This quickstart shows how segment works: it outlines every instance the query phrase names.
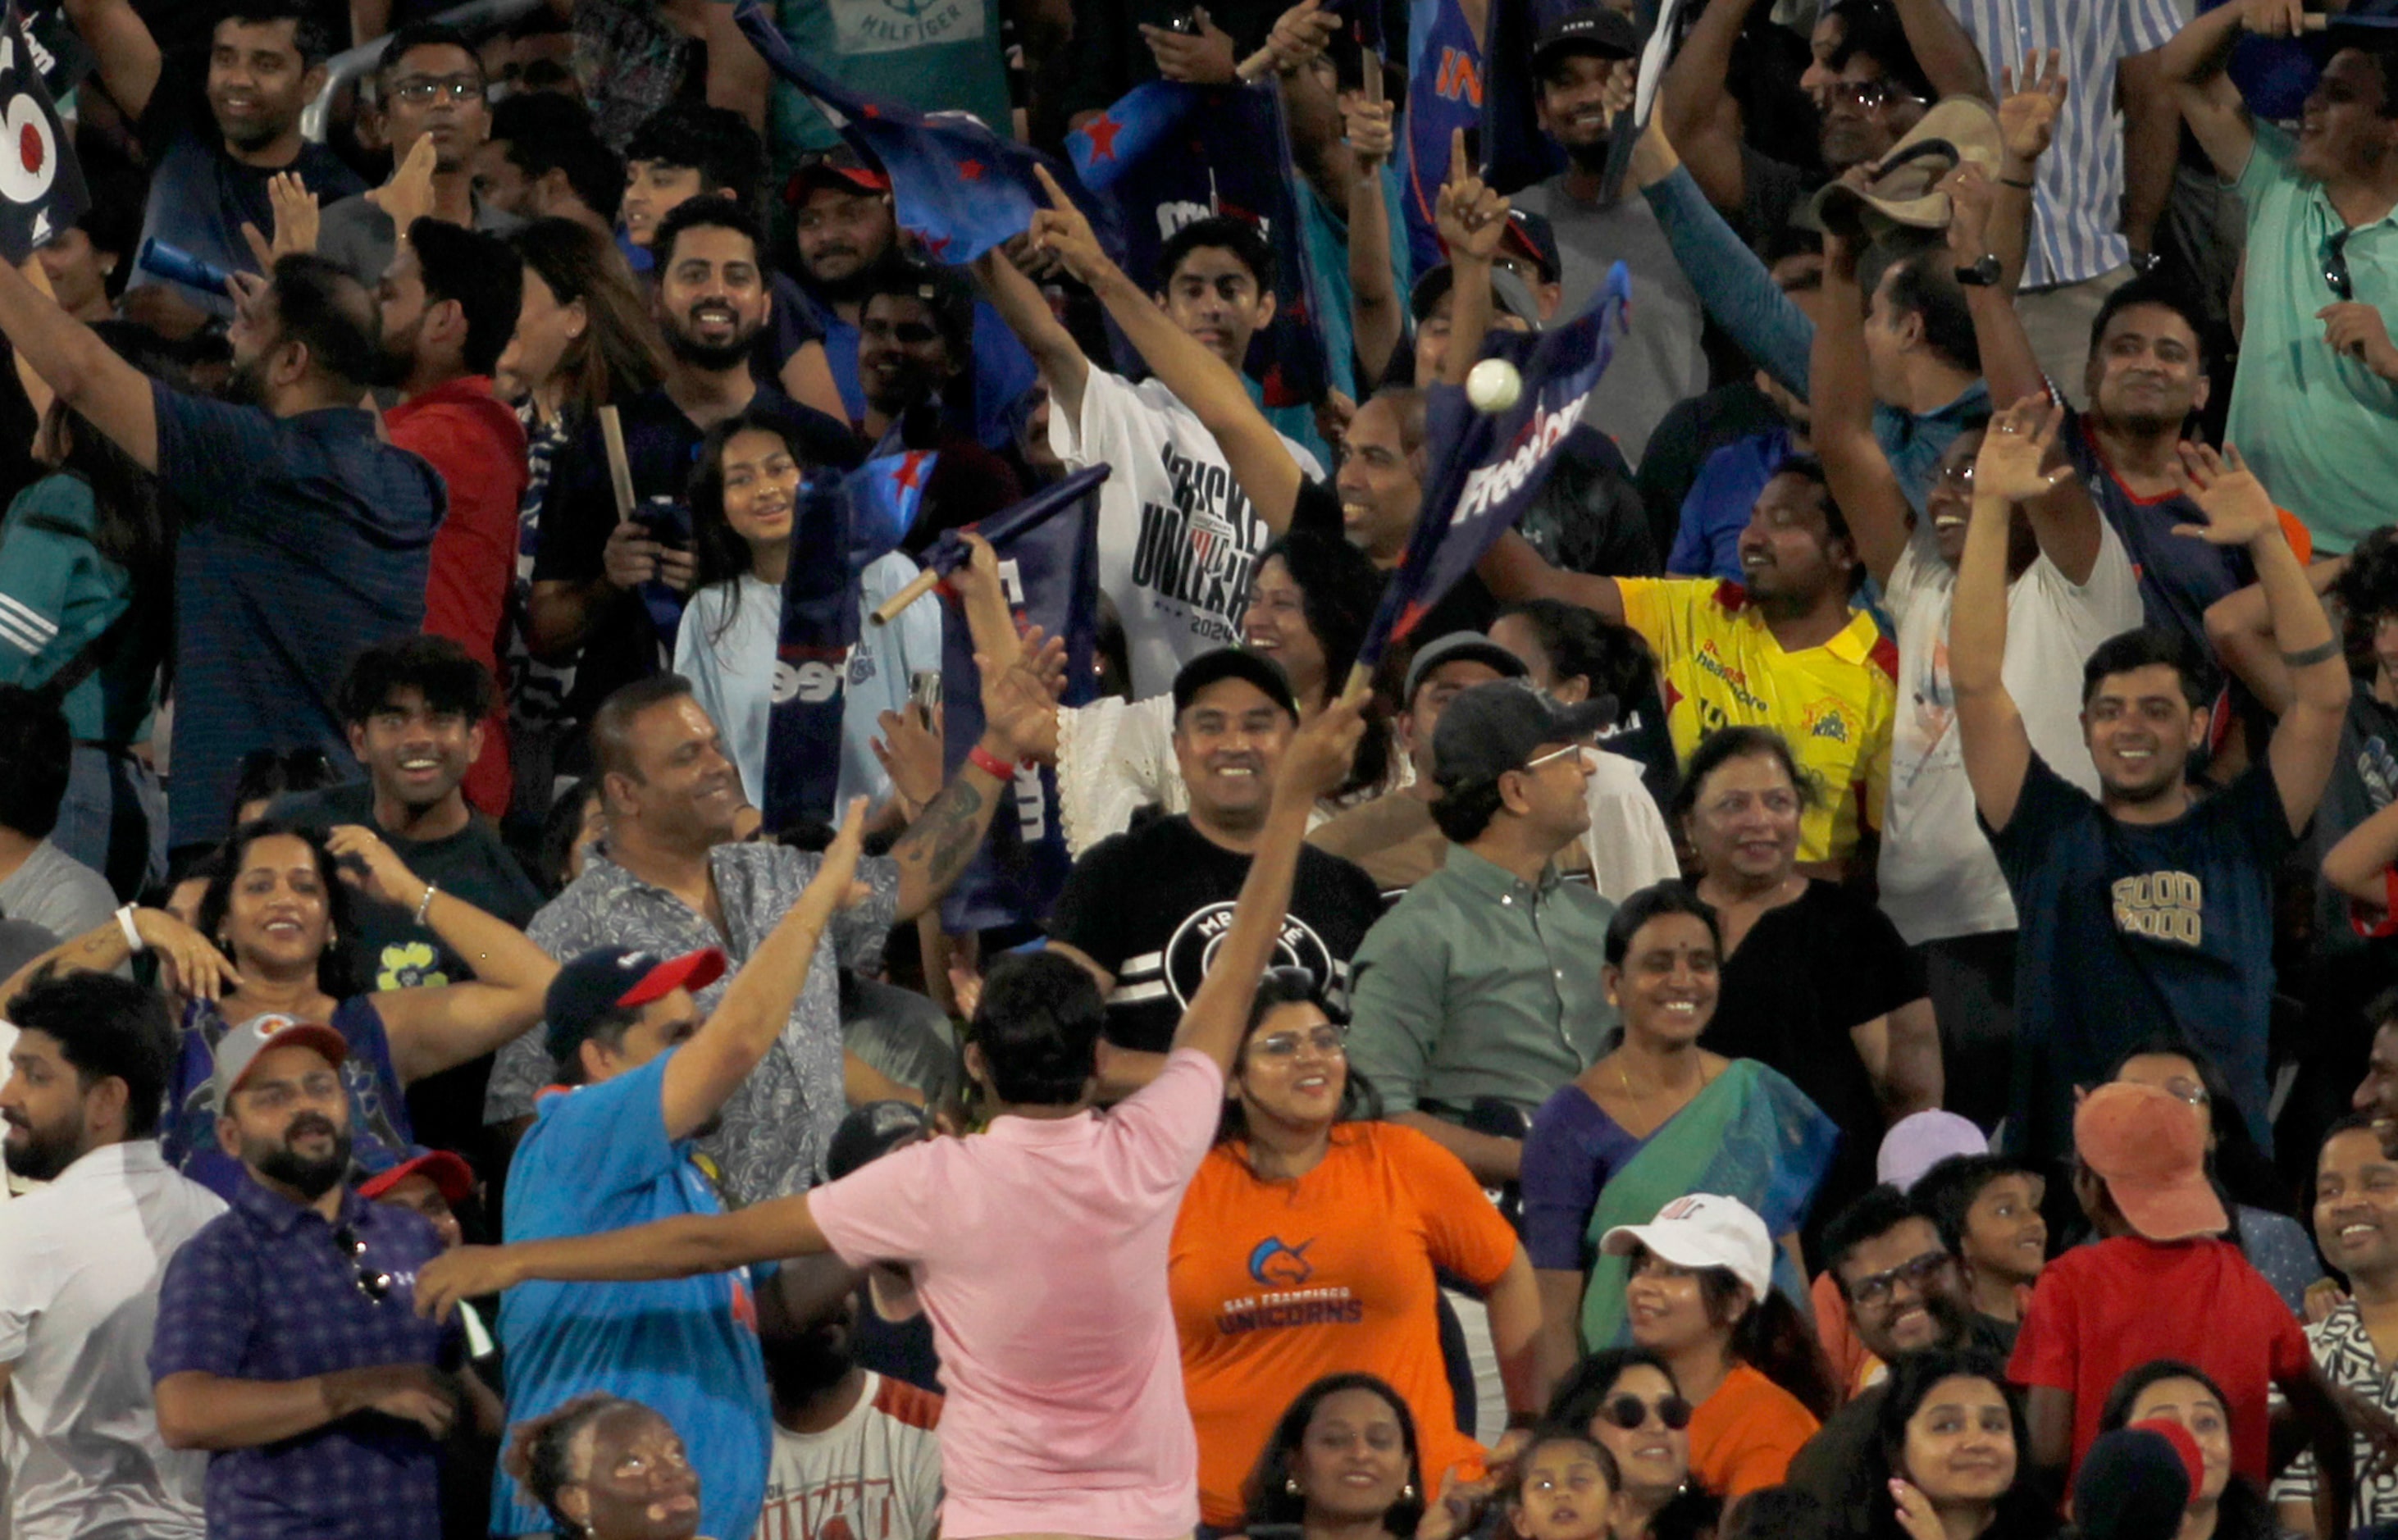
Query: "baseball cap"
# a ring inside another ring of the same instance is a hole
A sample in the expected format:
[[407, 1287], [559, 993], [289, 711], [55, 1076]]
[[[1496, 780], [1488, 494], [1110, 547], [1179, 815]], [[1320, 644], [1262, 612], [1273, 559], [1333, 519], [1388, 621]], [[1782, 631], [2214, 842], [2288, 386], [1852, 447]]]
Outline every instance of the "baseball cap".
[[566, 1060], [612, 1009], [637, 1007], [665, 997], [678, 988], [702, 989], [727, 972], [726, 955], [716, 948], [705, 948], [675, 957], [613, 945], [584, 952], [560, 967], [546, 994], [546, 1046], [554, 1060]]
[[451, 1152], [411, 1145], [408, 1157], [356, 1183], [359, 1196], [370, 1201], [378, 1199], [411, 1175], [423, 1175], [432, 1182], [446, 1202], [454, 1207], [473, 1193], [475, 1182], [473, 1172], [464, 1158]]
[[2177, 1423], [2157, 1417], [2100, 1435], [2086, 1452], [2075, 1479], [2071, 1505], [2074, 1524], [2085, 1540], [2169, 1540], [2176, 1533], [2191, 1495], [2200, 1490], [2203, 1474], [2203, 1455], [2189, 1432]]
[[844, 1115], [829, 1142], [824, 1160], [827, 1179], [836, 1181], [929, 1131], [929, 1123], [924, 1110], [900, 1101], [880, 1101], [857, 1106]]
[[1600, 1250], [1607, 1256], [1628, 1256], [1637, 1245], [1674, 1265], [1690, 1268], [1722, 1267], [1728, 1269], [1761, 1301], [1772, 1287], [1772, 1246], [1763, 1220], [1737, 1198], [1701, 1192], [1677, 1198], [1665, 1205], [1650, 1224], [1610, 1227], [1602, 1236]]
[[1927, 1110], [1906, 1116], [1891, 1127], [1880, 1143], [1877, 1163], [1877, 1181], [1906, 1190], [1934, 1165], [1949, 1156], [1988, 1154], [1988, 1141], [1970, 1119], [1946, 1110]]
[[2220, 1233], [2230, 1221], [2204, 1171], [2205, 1120], [2187, 1103], [2157, 1087], [2120, 1082], [2100, 1086], [2083, 1098], [2074, 1115], [2075, 1153], [2104, 1182], [2118, 1209], [2139, 1236], [2157, 1242]]
[[1205, 653], [1184, 664], [1175, 677], [1172, 687], [1173, 707], [1177, 719], [1192, 703], [1194, 697], [1208, 686], [1227, 679], [1241, 679], [1252, 683], [1296, 720], [1300, 712], [1286, 674], [1277, 664], [1245, 648], [1226, 646]]
[[1529, 671], [1520, 658], [1479, 631], [1459, 629], [1432, 640], [1416, 652], [1405, 675], [1402, 702], [1409, 705], [1428, 673], [1447, 663], [1462, 659], [1483, 663], [1509, 680], [1525, 679]]
[[212, 1082], [217, 1106], [223, 1110], [260, 1056], [272, 1049], [291, 1045], [314, 1047], [332, 1064], [338, 1066], [346, 1059], [349, 1045], [340, 1033], [329, 1025], [304, 1021], [288, 1015], [270, 1013], [251, 1018], [228, 1031], [215, 1045]]
[[1879, 237], [1899, 227], [1935, 231], [1947, 229], [1951, 216], [1948, 195], [1933, 189], [1960, 163], [1974, 163], [1990, 178], [1999, 175], [2001, 144], [1996, 111], [1976, 98], [1951, 97], [1937, 102], [1874, 167], [1865, 192], [1838, 182], [1824, 186], [1808, 206], [1799, 223], [1818, 229], [1857, 229], [1869, 237]]
[[883, 171], [868, 164], [855, 151], [844, 143], [823, 151], [812, 152], [802, 158], [788, 183], [788, 200], [794, 204], [803, 201], [810, 188], [829, 185], [849, 193], [890, 193], [891, 182]]
[[1533, 259], [1543, 282], [1556, 283], [1561, 277], [1561, 255], [1553, 226], [1545, 216], [1532, 210], [1511, 207], [1502, 241], [1516, 253]]
[[[1490, 275], [1494, 308], [1523, 321], [1528, 329], [1537, 332], [1542, 327], [1537, 300], [1517, 275], [1503, 268], [1492, 268]], [[1417, 281], [1410, 292], [1409, 304], [1412, 317], [1421, 325], [1454, 284], [1454, 269], [1450, 263], [1443, 263], [1426, 271]]]
[[1444, 788], [1493, 779], [1504, 773], [1523, 768], [1542, 745], [1575, 742], [1591, 737], [1614, 722], [1617, 702], [1609, 695], [1570, 706], [1558, 705], [1517, 678], [1483, 682], [1461, 692], [1447, 703], [1434, 736], [1434, 775]]
[[1640, 30], [1631, 19], [1611, 8], [1594, 5], [1569, 11], [1544, 30], [1535, 44], [1530, 63], [1535, 75], [1544, 74], [1562, 58], [1579, 54], [1608, 58], [1632, 59], [1641, 52], [1643, 41]]

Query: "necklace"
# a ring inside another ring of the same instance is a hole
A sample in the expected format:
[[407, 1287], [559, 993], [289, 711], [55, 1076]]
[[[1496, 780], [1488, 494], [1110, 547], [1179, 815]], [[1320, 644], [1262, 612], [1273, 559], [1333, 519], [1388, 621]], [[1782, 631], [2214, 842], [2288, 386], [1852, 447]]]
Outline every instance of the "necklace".
[[[1640, 1094], [1635, 1091], [1623, 1060], [1618, 1059], [1619, 1078], [1626, 1097], [1636, 1102], [1641, 1100]], [[1703, 1093], [1711, 1077], [1703, 1057], [1700, 1061], [1700, 1080], [1698, 1090]]]

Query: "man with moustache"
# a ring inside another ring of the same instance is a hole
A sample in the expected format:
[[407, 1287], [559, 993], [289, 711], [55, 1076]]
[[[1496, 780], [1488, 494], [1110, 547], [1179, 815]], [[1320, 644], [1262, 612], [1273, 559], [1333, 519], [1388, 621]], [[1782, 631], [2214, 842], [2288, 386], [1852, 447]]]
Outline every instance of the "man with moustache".
[[448, 501], [438, 476], [423, 459], [380, 441], [374, 416], [358, 406], [377, 370], [378, 315], [367, 291], [324, 258], [291, 253], [279, 259], [268, 277], [238, 277], [239, 308], [228, 333], [234, 360], [229, 402], [183, 395], [144, 375], [10, 267], [0, 270], [0, 331], [66, 405], [176, 493], [182, 508], [176, 550], [174, 787], [170, 799], [169, 849], [213, 845], [225, 833], [240, 760], [252, 750], [316, 747], [338, 756], [346, 745], [333, 694], [351, 658], [366, 645], [422, 628], [431, 545]]
[[[2398, 1159], [2383, 1147], [2379, 1124], [2356, 1115], [2331, 1128], [2318, 1153], [2312, 1222], [2320, 1251], [2348, 1280], [2348, 1293], [2323, 1319], [2305, 1328], [2313, 1359], [2325, 1377], [2388, 1411], [2398, 1413], [2398, 1375], [2391, 1371], [2393, 1350], [2398, 1350]], [[2398, 1474], [2374, 1472], [2361, 1440], [2351, 1523], [2359, 1529], [2398, 1521]], [[2272, 1486], [2271, 1496], [2283, 1524], [2303, 1533], [2311, 1528], [2316, 1479], [2311, 1454], [2302, 1454]]]
[[711, 427], [748, 408], [767, 410], [786, 418], [793, 445], [813, 466], [855, 464], [859, 452], [845, 426], [800, 405], [753, 375], [748, 356], [773, 313], [759, 225], [735, 198], [693, 196], [661, 219], [653, 236], [654, 311], [671, 352], [669, 371], [658, 386], [620, 405], [620, 418], [635, 504], [633, 518], [618, 517], [603, 432], [595, 418], [554, 461], [530, 604], [530, 642], [536, 656], [559, 664], [582, 655], [564, 714], [585, 723], [615, 688], [656, 673], [670, 652], [695, 572], [685, 492], [696, 451]]
[[47, 1185], [0, 1207], [0, 1422], [8, 1456], [0, 1473], [0, 1525], [17, 1540], [201, 1540], [203, 1458], [169, 1451], [158, 1435], [145, 1358], [155, 1322], [160, 1276], [175, 1251], [226, 1209], [215, 1196], [165, 1165], [155, 1137], [175, 1037], [163, 996], [111, 975], [86, 973], [35, 982], [7, 1004], [17, 1032], [0, 1096], [6, 1165], [12, 1175]]
[[1867, 1191], [1829, 1221], [1821, 1242], [1858, 1338], [1874, 1358], [1875, 1383], [1857, 1391], [1800, 1450], [1790, 1465], [1786, 1484], [1807, 1493], [1843, 1520], [1842, 1533], [1868, 1533], [1890, 1499], [1877, 1478], [1879, 1412], [1887, 1384], [1881, 1371], [1904, 1353], [1933, 1349], [1974, 1349], [2001, 1363], [2010, 1345], [2000, 1324], [1974, 1311], [1960, 1260], [1935, 1223], [1895, 1187], [1885, 1184]]
[[458, 1361], [457, 1328], [421, 1319], [411, 1306], [416, 1270], [442, 1249], [431, 1224], [412, 1211], [366, 1201], [344, 1183], [350, 1163], [349, 1112], [338, 1072], [347, 1046], [330, 1027], [265, 1015], [228, 1031], [214, 1054], [220, 1143], [247, 1172], [230, 1209], [199, 1232], [167, 1265], [151, 1358], [160, 1432], [169, 1449], [211, 1451], [205, 1486], [207, 1533], [222, 1540], [439, 1540], [438, 1444], [459, 1417], [467, 1385], [440, 1367]]

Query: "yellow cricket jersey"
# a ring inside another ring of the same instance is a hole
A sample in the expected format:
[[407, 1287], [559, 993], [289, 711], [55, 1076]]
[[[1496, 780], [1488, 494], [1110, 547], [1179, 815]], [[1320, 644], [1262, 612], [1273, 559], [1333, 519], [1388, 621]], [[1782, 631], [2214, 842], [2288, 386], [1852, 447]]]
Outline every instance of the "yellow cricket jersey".
[[1704, 735], [1726, 725], [1758, 725], [1777, 730], [1787, 739], [1799, 763], [1820, 779], [1821, 804], [1802, 816], [1798, 861], [1844, 860], [1866, 828], [1879, 828], [1887, 790], [1897, 668], [1897, 650], [1865, 610], [1856, 611], [1844, 629], [1820, 646], [1785, 653], [1738, 585], [1718, 579], [1617, 579], [1627, 623], [1648, 641], [1660, 658], [1668, 722], [1677, 756], [1686, 762]]

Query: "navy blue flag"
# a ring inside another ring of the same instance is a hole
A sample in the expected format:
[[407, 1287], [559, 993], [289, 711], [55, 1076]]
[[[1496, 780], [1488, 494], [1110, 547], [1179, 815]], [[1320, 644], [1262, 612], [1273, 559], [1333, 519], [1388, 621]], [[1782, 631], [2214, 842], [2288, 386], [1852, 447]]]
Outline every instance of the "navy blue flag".
[[892, 182], [896, 221], [920, 240], [935, 262], [962, 264], [1026, 230], [1034, 210], [1047, 207], [1046, 196], [1032, 170], [1045, 165], [1067, 191], [1091, 209], [1070, 169], [1005, 136], [967, 112], [920, 112], [904, 104], [863, 96], [798, 57], [762, 0], [738, 0], [735, 22], [771, 69], [808, 99], [853, 148], [881, 166]]
[[[1262, 383], [1267, 408], [1310, 405], [1322, 400], [1327, 377], [1324, 345], [1312, 306], [1315, 288], [1292, 183], [1287, 129], [1276, 88], [1268, 83], [1207, 88], [1162, 81], [1138, 87], [1068, 139], [1069, 153], [1085, 188], [1114, 204], [1123, 248], [1114, 254], [1134, 281], [1152, 287], [1158, 252], [1176, 230], [1216, 213], [1235, 217], [1257, 227], [1276, 254], [1276, 314], [1253, 341], [1246, 370]], [[1137, 354], [1118, 359], [1127, 371], [1140, 368]], [[1118, 338], [1120, 355], [1131, 352]]]
[[1522, 395], [1505, 411], [1488, 414], [1474, 408], [1460, 386], [1437, 384], [1429, 388], [1427, 430], [1433, 472], [1425, 483], [1422, 510], [1399, 569], [1391, 577], [1359, 655], [1358, 667], [1369, 668], [1468, 573], [1501, 534], [1516, 524], [1576, 433], [1595, 433], [1580, 422], [1587, 399], [1610, 361], [1615, 341], [1627, 325], [1631, 297], [1628, 269], [1618, 261], [1591, 305], [1576, 317], [1535, 337], [1494, 331], [1484, 352], [1512, 362], [1522, 374]]
[[[1035, 624], [1066, 642], [1067, 683], [1061, 705], [1084, 705], [1098, 694], [1094, 662], [1098, 627], [1097, 489], [1110, 472], [1104, 464], [1079, 472], [974, 528], [992, 543], [1017, 629]], [[995, 815], [983, 847], [943, 900], [943, 927], [951, 934], [1044, 922], [1072, 864], [1063, 836], [1055, 768], [1018, 768], [1009, 801]], [[979, 675], [966, 622], [954, 602], [945, 599], [943, 690], [947, 770], [953, 776], [983, 732]], [[948, 573], [963, 563], [968, 552], [957, 531], [950, 531], [926, 552], [927, 567]]]
[[844, 479], [829, 478], [802, 487], [794, 510], [793, 535], [782, 601], [769, 720], [763, 804], [767, 830], [780, 830], [804, 820], [832, 822], [839, 778], [848, 658], [859, 627], [858, 582], [851, 565], [852, 498]]
[[[1497, 191], [1509, 195], [1547, 179], [1566, 167], [1564, 153], [1540, 129], [1537, 114], [1539, 82], [1528, 66], [1490, 73], [1482, 100], [1480, 158], [1484, 179]], [[1529, 61], [1540, 34], [1576, 7], [1568, 0], [1489, 0], [1486, 24], [1487, 57]]]

